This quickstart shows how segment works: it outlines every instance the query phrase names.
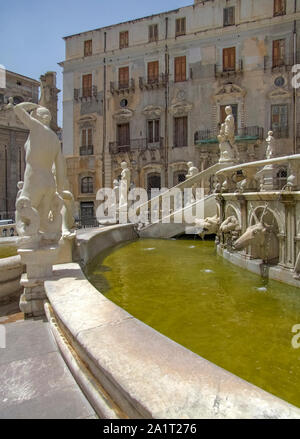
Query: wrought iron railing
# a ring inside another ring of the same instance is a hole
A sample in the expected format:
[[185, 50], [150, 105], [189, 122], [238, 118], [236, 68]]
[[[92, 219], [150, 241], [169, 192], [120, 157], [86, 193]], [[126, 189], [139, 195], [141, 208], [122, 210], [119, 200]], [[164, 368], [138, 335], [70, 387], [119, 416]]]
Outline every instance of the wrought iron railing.
[[74, 89], [74, 100], [78, 101], [79, 100], [86, 100], [97, 99], [98, 97], [98, 91], [97, 86], [91, 86], [93, 87], [89, 87], [80, 89]]
[[162, 73], [155, 78], [151, 78], [145, 79], [147, 78], [141, 77], [139, 79], [139, 87], [142, 89], [152, 89], [156, 87], [157, 88], [161, 87], [165, 87], [167, 83], [168, 79], [168, 75], [164, 73]]
[[281, 127], [272, 127], [273, 135], [274, 137], [278, 139], [287, 138], [289, 137], [289, 127], [287, 126], [283, 126]]
[[[264, 130], [262, 127], [254, 126], [239, 128], [236, 133], [236, 141], [249, 140], [259, 140], [257, 139], [264, 140]], [[198, 130], [194, 136], [194, 140], [195, 144], [208, 143], [217, 143], [217, 133], [211, 130]]]
[[222, 64], [215, 64], [215, 77], [227, 77], [229, 76], [242, 74], [244, 70], [243, 61], [244, 60], [239, 60], [237, 64], [237, 65], [227, 67]]
[[76, 220], [75, 223], [76, 228], [81, 229], [90, 228], [94, 228], [100, 226], [96, 217], [81, 217], [81, 218]]
[[94, 154], [94, 150], [93, 145], [89, 145], [87, 146], [81, 146], [80, 149], [80, 156], [85, 156], [92, 155]]
[[140, 138], [142, 139], [132, 139], [125, 144], [121, 144], [121, 143], [117, 141], [115, 142], [110, 142], [109, 147], [110, 154], [114, 154], [113, 155], [122, 153], [126, 153], [136, 151], [140, 151], [140, 152], [148, 150], [154, 150], [163, 148], [164, 140], [163, 138], [160, 138], [158, 142], [149, 142], [149, 140], [145, 138]]
[[115, 82], [111, 81], [110, 84], [110, 90], [111, 94], [115, 94], [116, 93], [118, 94], [126, 92], [128, 93], [136, 91], [135, 90], [135, 80], [132, 78], [127, 81], [123, 81]]

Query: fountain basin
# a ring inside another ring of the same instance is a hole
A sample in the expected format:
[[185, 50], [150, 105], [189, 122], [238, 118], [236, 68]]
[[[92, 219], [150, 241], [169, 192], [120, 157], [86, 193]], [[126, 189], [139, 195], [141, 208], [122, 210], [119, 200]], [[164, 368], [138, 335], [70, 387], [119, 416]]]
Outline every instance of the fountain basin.
[[[56, 338], [64, 356], [78, 381], [100, 416], [106, 418], [159, 418], [180, 419], [209, 418], [213, 419], [226, 418], [300, 418], [300, 410], [217, 366], [173, 341], [140, 321], [97, 291], [85, 277], [78, 263], [54, 266], [54, 277], [44, 283], [49, 302], [46, 308]], [[133, 225], [106, 228], [102, 231], [90, 232], [79, 237], [85, 248], [80, 259], [89, 262], [89, 249], [91, 258], [100, 251], [88, 242], [102, 243], [107, 249], [117, 241], [121, 242], [128, 241], [128, 235], [136, 236]]]
[[19, 300], [22, 290], [20, 283], [21, 276], [24, 270], [24, 266], [22, 265], [20, 256], [17, 255], [16, 238], [2, 238], [0, 241], [0, 316], [10, 313], [19, 311], [19, 305], [18, 307]]

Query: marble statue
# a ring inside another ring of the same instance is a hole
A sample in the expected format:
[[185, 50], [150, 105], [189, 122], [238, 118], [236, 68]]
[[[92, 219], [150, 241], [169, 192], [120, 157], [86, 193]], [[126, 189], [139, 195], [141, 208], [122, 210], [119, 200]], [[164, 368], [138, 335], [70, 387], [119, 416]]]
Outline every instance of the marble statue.
[[241, 229], [238, 219], [234, 216], [230, 216], [221, 224], [220, 228], [220, 232], [226, 234], [230, 233], [239, 232]]
[[[49, 110], [36, 104], [24, 102], [15, 106], [14, 109], [16, 115], [30, 131], [29, 136], [25, 144], [25, 152], [26, 166], [24, 176], [24, 183], [16, 203], [16, 212], [18, 219], [17, 229], [21, 238], [20, 245], [31, 248], [31, 244], [35, 247], [40, 240], [56, 242], [60, 239], [62, 227], [62, 221], [61, 210], [63, 206], [63, 199], [62, 194], [64, 187], [64, 161], [62, 156], [60, 143], [55, 133], [49, 128], [51, 120], [51, 115]], [[55, 176], [52, 170], [53, 166], [55, 167]]]
[[125, 207], [127, 207], [128, 201], [128, 192], [130, 188], [131, 176], [131, 174], [126, 162], [122, 162], [121, 165], [122, 171], [121, 175], [120, 190], [120, 208]]
[[254, 246], [259, 250], [257, 256], [258, 258], [270, 261], [274, 260], [278, 258], [278, 248], [275, 231], [275, 226], [267, 224], [264, 220], [264, 216], [265, 216], [267, 212], [268, 206], [266, 205], [264, 209], [260, 219], [259, 219], [256, 214], [253, 210], [253, 216], [255, 220], [255, 224], [253, 226], [249, 226], [246, 231], [238, 240], [234, 242], [233, 247], [234, 250], [242, 250], [249, 246], [249, 245]]
[[267, 144], [266, 157], [266, 159], [269, 159], [274, 158], [275, 154], [275, 144], [276, 142], [273, 136], [273, 131], [269, 131], [268, 134], [268, 136], [266, 140]]
[[200, 230], [198, 234], [203, 240], [206, 235], [210, 235], [217, 234], [219, 230], [220, 224], [220, 219], [217, 214], [213, 217], [209, 217], [204, 219], [196, 220], [195, 223], [196, 228], [199, 228]]
[[188, 179], [198, 174], [199, 172], [198, 168], [194, 166], [193, 162], [188, 162], [187, 165], [189, 169], [188, 170], [188, 174], [186, 175], [186, 179]]
[[220, 150], [220, 158], [219, 163], [235, 163], [238, 159], [238, 151], [235, 142], [235, 122], [231, 106], [227, 106], [225, 110], [227, 116], [224, 123], [221, 125], [220, 132], [217, 138], [218, 138]]

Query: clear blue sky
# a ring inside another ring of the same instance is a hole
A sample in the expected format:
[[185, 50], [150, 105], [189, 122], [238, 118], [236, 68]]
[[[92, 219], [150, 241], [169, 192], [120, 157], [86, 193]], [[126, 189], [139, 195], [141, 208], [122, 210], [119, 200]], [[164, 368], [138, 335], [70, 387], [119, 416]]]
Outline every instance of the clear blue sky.
[[[0, 47], [0, 64], [4, 65], [7, 69], [39, 80], [40, 75], [50, 70], [57, 71], [58, 88], [62, 89], [62, 79], [61, 68], [56, 64], [64, 59], [64, 41], [62, 37], [88, 30], [181, 7], [192, 4], [194, 0], [152, 0], [148, 1], [142, 0], [116, 0], [112, 1], [102, 0], [10, 0], [1, 6]], [[61, 97], [60, 99], [59, 118], [60, 124], [62, 119], [61, 110]]]

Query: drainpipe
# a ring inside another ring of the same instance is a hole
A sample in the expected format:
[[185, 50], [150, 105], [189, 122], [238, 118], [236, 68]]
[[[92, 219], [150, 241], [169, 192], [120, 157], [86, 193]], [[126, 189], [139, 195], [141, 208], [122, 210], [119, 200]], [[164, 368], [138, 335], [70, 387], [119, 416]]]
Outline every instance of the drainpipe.
[[[164, 153], [165, 159], [164, 157], [165, 169], [165, 187], [168, 187], [168, 159], [169, 137], [169, 59], [168, 46], [166, 42], [165, 51], [165, 72], [166, 78], [165, 76], [166, 81], [165, 88], [165, 142]], [[167, 16], [165, 22], [166, 26], [165, 33], [165, 39], [167, 43], [168, 35], [168, 18]]]
[[5, 205], [6, 215], [6, 219], [8, 219], [8, 170], [7, 153], [7, 146], [6, 144], [4, 148], [5, 160]]
[[[103, 96], [103, 136], [102, 157], [102, 186], [105, 187], [105, 155], [106, 135], [107, 126], [106, 128], [107, 119], [106, 106], [107, 98], [106, 100], [107, 86], [107, 75], [106, 58], [105, 57], [103, 62], [104, 62], [103, 89], [104, 87]], [[107, 35], [105, 31], [104, 36], [104, 52], [106, 52]]]
[[[297, 152], [297, 92], [296, 88], [293, 88], [293, 116], [294, 114], [293, 121], [293, 151], [295, 155]], [[296, 65], [297, 63], [297, 23], [295, 19], [294, 21], [293, 42], [293, 64]], [[297, 0], [294, 0], [294, 13], [298, 12], [297, 11]]]

